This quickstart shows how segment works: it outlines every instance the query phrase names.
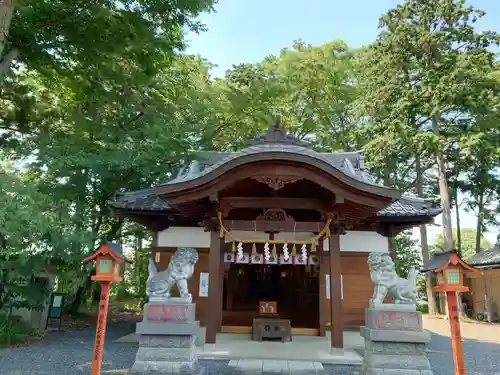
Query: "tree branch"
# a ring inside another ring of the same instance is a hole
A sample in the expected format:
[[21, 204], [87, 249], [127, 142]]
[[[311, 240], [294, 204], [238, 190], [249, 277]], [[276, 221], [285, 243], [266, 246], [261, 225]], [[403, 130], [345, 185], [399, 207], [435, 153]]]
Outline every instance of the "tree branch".
[[10, 67], [10, 66], [14, 60], [18, 58], [20, 54], [20, 50], [17, 48], [12, 48], [4, 57], [0, 62], [0, 79], [6, 74]]

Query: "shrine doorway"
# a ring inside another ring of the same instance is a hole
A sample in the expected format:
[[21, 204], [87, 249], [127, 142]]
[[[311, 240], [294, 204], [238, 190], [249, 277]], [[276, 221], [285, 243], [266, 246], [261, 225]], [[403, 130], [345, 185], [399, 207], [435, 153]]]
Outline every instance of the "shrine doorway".
[[[276, 301], [278, 318], [291, 320], [292, 328], [309, 329], [313, 332], [319, 329], [319, 266], [269, 265], [231, 264], [224, 280], [223, 303], [223, 326], [238, 327], [249, 329], [252, 325], [253, 319], [259, 316], [259, 300]], [[246, 332], [245, 329], [239, 329], [240, 332]]]

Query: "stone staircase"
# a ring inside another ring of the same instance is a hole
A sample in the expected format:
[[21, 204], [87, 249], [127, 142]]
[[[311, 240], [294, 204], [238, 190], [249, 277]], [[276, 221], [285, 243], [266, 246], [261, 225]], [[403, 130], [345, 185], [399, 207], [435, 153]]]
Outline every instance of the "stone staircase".
[[267, 360], [245, 359], [240, 360], [231, 360], [228, 365], [228, 374], [237, 375], [275, 375], [280, 374], [284, 375], [288, 374], [293, 375], [355, 375], [359, 374], [359, 366], [335, 366], [329, 365], [325, 367], [319, 362], [280, 360]]

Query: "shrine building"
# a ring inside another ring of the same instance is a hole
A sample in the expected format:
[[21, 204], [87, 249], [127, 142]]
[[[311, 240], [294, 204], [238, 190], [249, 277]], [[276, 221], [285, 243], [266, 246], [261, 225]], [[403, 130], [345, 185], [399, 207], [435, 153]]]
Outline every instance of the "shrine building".
[[392, 252], [392, 237], [403, 230], [422, 224], [431, 223], [441, 210], [418, 198], [404, 196], [398, 190], [376, 184], [365, 169], [362, 152], [319, 153], [278, 126], [279, 122], [239, 152], [197, 152], [195, 160], [182, 167], [171, 181], [143, 190], [118, 194], [110, 203], [116, 214], [142, 224], [154, 232], [152, 255], [160, 272], [167, 267], [170, 257], [178, 247], [195, 247], [200, 257], [188, 286], [196, 306], [196, 315], [201, 325], [206, 327], [205, 343], [215, 343], [218, 332], [251, 333], [254, 320], [265, 315], [290, 321], [292, 335], [310, 335], [325, 336], [325, 331], [331, 329], [331, 347], [343, 348], [343, 331], [364, 325], [364, 311], [373, 292], [367, 262], [369, 252]]

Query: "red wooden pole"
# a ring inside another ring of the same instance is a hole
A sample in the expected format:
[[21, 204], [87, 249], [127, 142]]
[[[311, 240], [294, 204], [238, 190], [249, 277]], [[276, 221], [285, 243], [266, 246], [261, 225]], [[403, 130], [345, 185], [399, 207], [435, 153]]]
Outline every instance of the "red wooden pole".
[[466, 373], [465, 369], [463, 348], [461, 335], [456, 292], [454, 291], [450, 291], [446, 293], [451, 334], [452, 346], [452, 351], [454, 363], [454, 375], [465, 375]]
[[101, 375], [102, 358], [102, 354], [104, 343], [109, 302], [110, 287], [111, 281], [101, 281], [101, 294], [97, 321], [95, 342], [94, 349], [94, 353], [92, 363], [92, 368], [91, 375]]

